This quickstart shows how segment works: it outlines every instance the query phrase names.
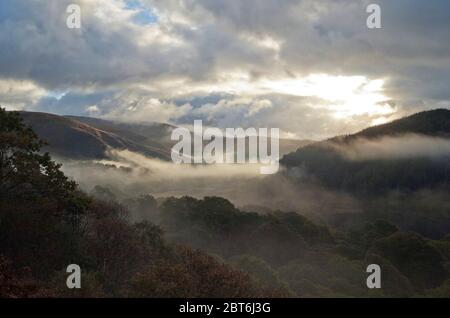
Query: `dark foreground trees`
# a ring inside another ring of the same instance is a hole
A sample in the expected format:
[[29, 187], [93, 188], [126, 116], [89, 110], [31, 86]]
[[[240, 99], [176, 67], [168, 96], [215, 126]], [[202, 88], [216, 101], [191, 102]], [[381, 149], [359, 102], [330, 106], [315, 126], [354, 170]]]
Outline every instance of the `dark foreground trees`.
[[[109, 296], [124, 297], [128, 296], [139, 297], [251, 297], [284, 295], [268, 289], [260, 287], [247, 275], [201, 252], [166, 243], [160, 228], [148, 222], [129, 223], [126, 209], [117, 204], [95, 200], [78, 190], [76, 184], [68, 179], [61, 171], [59, 165], [52, 161], [49, 155], [39, 152], [43, 144], [31, 129], [24, 126], [17, 114], [0, 108], [0, 297], [56, 297], [65, 296], [98, 297]], [[70, 264], [78, 264], [82, 270], [82, 288], [69, 290], [66, 285], [66, 267]]]

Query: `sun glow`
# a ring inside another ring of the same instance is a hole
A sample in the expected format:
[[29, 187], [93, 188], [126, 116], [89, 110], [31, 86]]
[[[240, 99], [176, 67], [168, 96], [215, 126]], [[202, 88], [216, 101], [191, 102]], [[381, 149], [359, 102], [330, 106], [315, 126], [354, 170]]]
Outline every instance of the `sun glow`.
[[388, 103], [389, 99], [383, 92], [384, 80], [380, 79], [374, 80], [370, 80], [363, 76], [332, 76], [324, 74], [314, 74], [304, 78], [273, 81], [266, 81], [262, 84], [267, 90], [279, 93], [303, 97], [316, 97], [325, 101], [328, 108], [332, 110], [336, 118], [343, 118], [356, 115], [368, 114], [371, 115], [386, 115], [395, 112]]
[[229, 72], [231, 73], [221, 74], [220, 80], [215, 83], [211, 84], [198, 85], [192, 90], [209, 94], [214, 93], [226, 93], [238, 95], [251, 95], [249, 96], [279, 94], [290, 95], [300, 97], [310, 97], [319, 99], [313, 107], [322, 108], [326, 108], [331, 111], [335, 118], [345, 118], [357, 115], [384, 116], [394, 113], [395, 109], [389, 104], [390, 98], [384, 94], [384, 89], [385, 79], [370, 79], [364, 76], [337, 76], [325, 74], [312, 74], [305, 77], [268, 79], [269, 78], [252, 79], [248, 74], [240, 72]]

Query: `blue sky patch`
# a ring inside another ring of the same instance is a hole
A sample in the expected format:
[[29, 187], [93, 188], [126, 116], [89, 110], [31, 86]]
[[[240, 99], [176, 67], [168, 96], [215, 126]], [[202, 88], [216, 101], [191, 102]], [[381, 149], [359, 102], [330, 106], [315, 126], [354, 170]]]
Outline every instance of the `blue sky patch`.
[[133, 21], [138, 24], [143, 25], [147, 25], [156, 23], [158, 20], [158, 18], [153, 9], [146, 6], [139, 0], [125, 0], [125, 8], [131, 10], [135, 10], [140, 11], [133, 17]]

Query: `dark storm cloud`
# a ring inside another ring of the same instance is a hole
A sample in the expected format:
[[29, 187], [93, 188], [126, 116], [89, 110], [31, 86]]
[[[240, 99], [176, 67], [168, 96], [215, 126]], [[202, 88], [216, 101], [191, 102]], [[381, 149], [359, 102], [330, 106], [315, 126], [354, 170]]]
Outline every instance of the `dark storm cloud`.
[[[307, 77], [311, 74], [323, 73], [332, 76], [365, 76], [368, 80], [385, 79], [383, 92], [389, 102], [396, 105], [393, 117], [426, 108], [449, 107], [450, 57], [450, 2], [443, 0], [430, 2], [418, 0], [379, 1], [325, 0], [244, 1], [208, 0], [144, 0], [131, 2], [118, 0], [34, 1], [17, 0], [0, 2], [0, 103], [15, 107], [74, 114], [88, 114], [90, 110], [98, 108], [98, 115], [127, 119], [140, 115], [164, 110], [164, 115], [156, 118], [184, 122], [193, 118], [203, 118], [212, 124], [241, 126], [262, 123], [304, 136], [331, 135], [367, 126], [382, 115], [358, 113], [337, 120], [330, 108], [330, 102], [318, 96], [293, 96], [277, 90], [260, 92], [256, 88], [264, 78], [276, 81]], [[67, 5], [73, 2], [80, 4], [82, 11], [82, 29], [70, 31], [65, 24]], [[369, 30], [366, 26], [366, 6], [372, 2], [380, 4], [382, 11], [382, 30]], [[66, 92], [62, 98], [54, 98], [51, 92]], [[128, 116], [129, 108], [136, 112]], [[23, 100], [17, 95], [24, 91]], [[49, 95], [42, 97], [42, 90]], [[30, 100], [29, 91], [34, 91]]]

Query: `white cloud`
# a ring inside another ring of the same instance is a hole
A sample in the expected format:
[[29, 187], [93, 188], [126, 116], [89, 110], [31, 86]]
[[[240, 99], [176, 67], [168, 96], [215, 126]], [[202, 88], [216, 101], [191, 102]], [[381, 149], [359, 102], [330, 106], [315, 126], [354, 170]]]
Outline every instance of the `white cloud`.
[[120, 94], [115, 99], [104, 102], [103, 117], [122, 121], [137, 122], [171, 122], [187, 114], [191, 110], [191, 106], [187, 104], [180, 106], [153, 98], [153, 97], [135, 93]]
[[[2, 83], [0, 101], [12, 108], [45, 109], [74, 114], [88, 114], [123, 120], [142, 121], [182, 121], [199, 116], [221, 124], [238, 126], [253, 125], [279, 127], [298, 136], [327, 136], [348, 132], [404, 114], [438, 105], [445, 108], [450, 106], [449, 75], [450, 26], [448, 1], [438, 0], [429, 3], [419, 0], [378, 1], [383, 11], [383, 29], [375, 31], [366, 29], [366, 6], [371, 1], [257, 0], [142, 0], [142, 6], [156, 17], [154, 23], [136, 23], [136, 16], [145, 9], [130, 7], [125, 0], [79, 0], [82, 11], [82, 29], [70, 30], [65, 27], [65, 7], [73, 1], [16, 0], [0, 2], [0, 47], [5, 48], [0, 56], [0, 78], [8, 78], [9, 84]], [[64, 97], [59, 103], [47, 98], [46, 91], [67, 92], [71, 104], [63, 105]], [[220, 100], [193, 106], [179, 101], [206, 99], [212, 96], [221, 96]]]
[[86, 108], [86, 112], [90, 115], [94, 116], [99, 114], [100, 112], [100, 110], [97, 105], [91, 105]]
[[31, 106], [35, 103], [41, 98], [46, 95], [46, 90], [38, 86], [34, 83], [30, 81], [23, 80], [0, 79], [0, 105], [4, 107], [9, 110], [21, 110]]

